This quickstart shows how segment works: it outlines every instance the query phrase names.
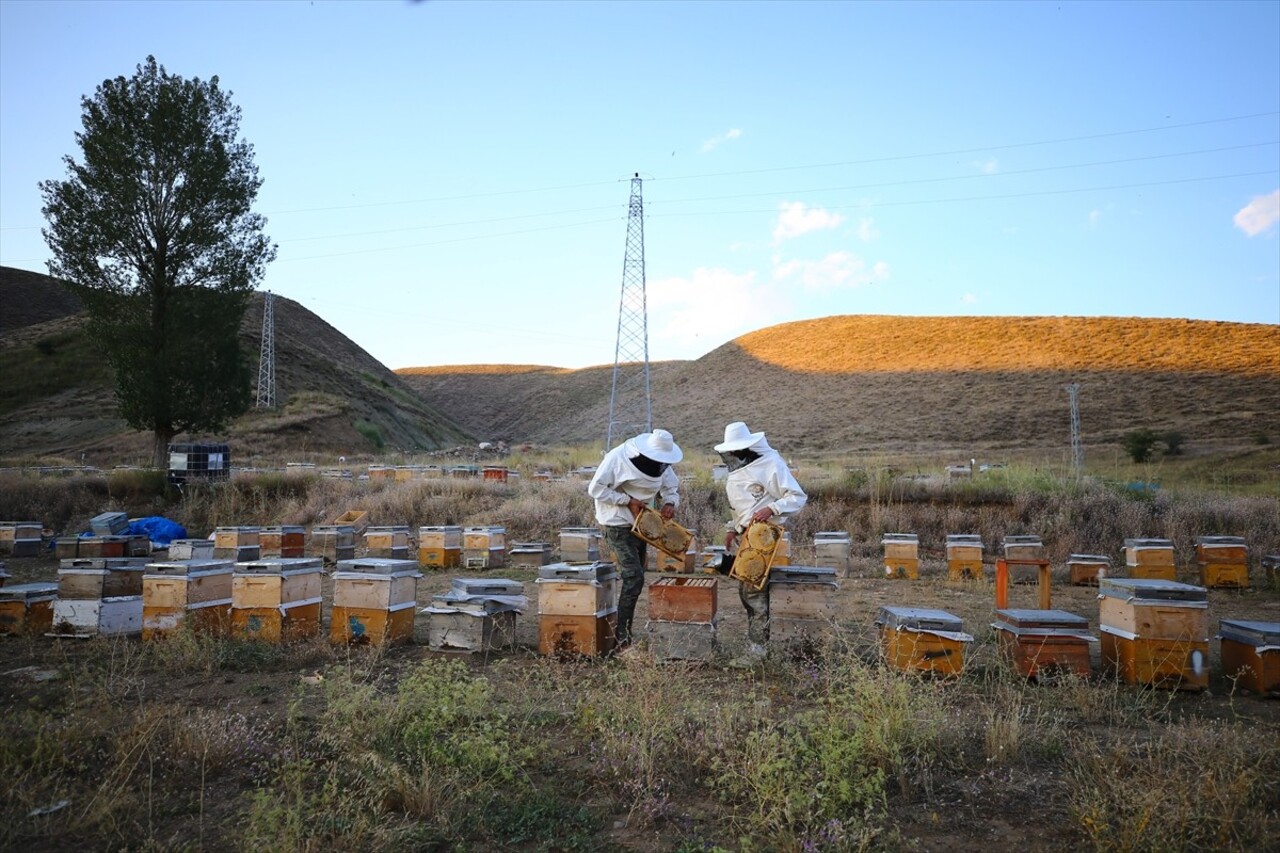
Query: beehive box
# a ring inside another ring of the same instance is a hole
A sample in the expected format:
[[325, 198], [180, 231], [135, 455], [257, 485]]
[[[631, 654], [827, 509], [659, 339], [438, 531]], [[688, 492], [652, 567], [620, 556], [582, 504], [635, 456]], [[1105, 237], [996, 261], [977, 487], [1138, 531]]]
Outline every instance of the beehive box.
[[718, 591], [718, 579], [713, 577], [676, 577], [669, 576], [659, 578], [649, 585], [648, 594], [649, 620], [656, 622], [679, 622], [714, 623], [717, 613]]
[[175, 561], [196, 560], [213, 560], [214, 541], [206, 539], [176, 539], [171, 541], [168, 550], [168, 558]]
[[142, 630], [142, 595], [137, 595], [96, 599], [58, 599], [54, 603], [51, 633], [55, 636], [86, 637], [100, 636], [104, 637], [140, 635]]
[[237, 563], [257, 561], [262, 558], [259, 545], [245, 545], [231, 548], [221, 548], [215, 547], [213, 551], [213, 559], [226, 560]]
[[70, 600], [86, 600], [141, 595], [143, 591], [143, 578], [146, 567], [146, 560], [134, 558], [75, 558], [61, 561], [58, 573], [58, 598]]
[[817, 620], [830, 626], [834, 624], [836, 613], [836, 592], [838, 587], [835, 569], [828, 567], [809, 567], [790, 566], [773, 569], [767, 586], [771, 637], [774, 623], [779, 619]]
[[351, 527], [353, 537], [362, 535], [369, 525], [369, 516], [367, 511], [361, 510], [348, 510], [335, 518], [330, 526], [340, 528]]
[[321, 594], [322, 561], [316, 558], [276, 558], [235, 564], [232, 585], [232, 609], [273, 608], [291, 607], [301, 604], [319, 603]]
[[904, 533], [887, 533], [882, 536], [882, 543], [886, 564], [891, 560], [918, 560], [918, 550], [919, 544], [917, 535]]
[[464, 568], [475, 569], [504, 567], [507, 561], [505, 548], [499, 547], [495, 547], [484, 550], [464, 549], [462, 553], [462, 563]]
[[33, 582], [0, 587], [0, 636], [37, 636], [48, 632], [52, 627], [53, 607], [57, 592], [57, 584], [52, 582]]
[[612, 563], [599, 562], [591, 564], [558, 563], [540, 569], [537, 581], [538, 595], [538, 611], [540, 615], [595, 616], [607, 611], [616, 609], [618, 578], [616, 569]]
[[1199, 563], [1247, 563], [1248, 557], [1248, 548], [1244, 538], [1235, 536], [1201, 536], [1196, 538], [1196, 558]]
[[952, 581], [971, 580], [979, 580], [985, 577], [984, 565], [981, 560], [948, 560], [948, 579]]
[[674, 660], [707, 661], [715, 657], [717, 649], [717, 625], [713, 622], [651, 620], [646, 623], [646, 633], [649, 652], [658, 661]]
[[428, 636], [429, 647], [435, 651], [484, 652], [500, 650], [514, 645], [516, 630], [516, 612], [512, 610], [478, 613], [455, 609], [450, 611], [434, 607], [429, 617]]
[[78, 547], [78, 556], [82, 558], [122, 558], [126, 556], [128, 538], [124, 536], [104, 536], [97, 535], [93, 536], [81, 537]]
[[976, 534], [948, 534], [946, 538], [946, 555], [949, 562], [953, 561], [966, 562], [976, 561], [980, 564], [983, 558], [984, 548], [980, 535]]
[[1150, 565], [1157, 566], [1169, 566], [1176, 565], [1174, 544], [1171, 540], [1159, 538], [1126, 538], [1124, 542], [1124, 553], [1126, 565], [1130, 567]]
[[482, 470], [482, 479], [492, 481], [506, 481], [513, 472], [504, 467], [498, 466], [485, 466]]
[[885, 578], [899, 578], [913, 580], [917, 580], [919, 576], [919, 560], [914, 558], [893, 558], [885, 557]]
[[226, 636], [229, 630], [233, 565], [229, 561], [202, 560], [198, 561], [167, 561], [148, 564], [143, 577], [142, 596], [143, 600], [142, 633], [145, 642], [184, 628], [212, 636]]
[[962, 620], [951, 613], [934, 609], [888, 606], [882, 606], [874, 623], [879, 629], [880, 653], [887, 666], [897, 670], [935, 673], [941, 675], [957, 675], [963, 671], [966, 645], [974, 640], [972, 636], [963, 632]]
[[786, 647], [793, 651], [812, 651], [820, 644], [834, 635], [835, 626], [831, 621], [824, 619], [785, 617], [775, 617], [770, 613], [769, 628], [769, 642], [771, 646]]
[[129, 521], [125, 512], [109, 511], [94, 517], [90, 522], [90, 528], [97, 536], [112, 536], [121, 534], [129, 527]]
[[256, 547], [260, 546], [260, 528], [248, 526], [229, 526], [216, 528], [213, 535], [215, 551], [220, 550], [227, 551], [251, 546]]
[[406, 466], [395, 466], [393, 478], [397, 481], [402, 482], [420, 478], [422, 475], [423, 466], [415, 466], [410, 465]]
[[537, 569], [549, 564], [551, 560], [551, 548], [550, 543], [533, 542], [514, 542], [509, 555], [509, 564], [513, 568]]
[[1088, 619], [1060, 610], [998, 609], [996, 613], [997, 621], [992, 624], [1001, 654], [1023, 678], [1035, 678], [1042, 673], [1069, 672], [1081, 677], [1088, 677], [1091, 671], [1090, 644], [1094, 639], [1088, 632]]
[[1208, 610], [1207, 591], [1202, 587], [1161, 580], [1108, 578], [1099, 582], [1100, 601], [1099, 614], [1103, 663], [1127, 683], [1187, 689], [1202, 689], [1208, 685]]
[[501, 526], [487, 525], [480, 526], [469, 526], [463, 528], [463, 552], [482, 552], [497, 549], [505, 549], [505, 528]]
[[365, 558], [340, 561], [334, 574], [333, 605], [360, 610], [390, 610], [417, 601], [417, 580], [421, 577], [416, 561], [398, 559]]
[[814, 534], [815, 566], [834, 568], [841, 575], [846, 574], [850, 567], [851, 547], [851, 538], [848, 533], [841, 531], [821, 531]]
[[1109, 575], [1111, 571], [1111, 560], [1107, 555], [1070, 554], [1067, 563], [1070, 584], [1077, 586], [1097, 586], [1100, 579]]
[[231, 611], [231, 629], [234, 637], [272, 644], [319, 636], [321, 623], [320, 600], [309, 602], [299, 602], [273, 607], [233, 607]]
[[418, 533], [418, 542], [420, 547], [460, 550], [462, 546], [462, 526], [446, 525], [444, 526], [420, 526]]
[[1240, 686], [1259, 694], [1280, 694], [1280, 622], [1270, 622], [1222, 619], [1219, 624], [1219, 635], [1222, 665], [1226, 675], [1237, 680]]
[[1280, 554], [1270, 554], [1262, 557], [1261, 563], [1266, 581], [1270, 585], [1274, 585], [1280, 582]]
[[462, 565], [461, 548], [442, 548], [420, 545], [418, 551], [418, 559], [419, 565], [425, 568], [456, 568]]
[[395, 480], [396, 470], [394, 466], [377, 465], [370, 465], [368, 469], [368, 478], [371, 480]]
[[1199, 565], [1201, 584], [1208, 588], [1233, 588], [1242, 589], [1250, 586], [1247, 563], [1205, 563]]
[[305, 556], [305, 527], [292, 525], [262, 527], [259, 533], [260, 558], [286, 557], [293, 558]]
[[390, 645], [411, 641], [413, 637], [416, 605], [413, 600], [386, 608], [368, 608], [340, 605], [335, 602], [330, 614], [330, 642], [334, 644], [366, 644], [374, 646]]
[[579, 616], [556, 614], [539, 615], [539, 653], [545, 656], [597, 656], [610, 652], [616, 644], [617, 611], [616, 609], [600, 614]]
[[42, 548], [42, 525], [38, 522], [10, 521], [0, 523], [0, 555], [21, 558], [41, 556]]
[[1124, 636], [1103, 625], [1101, 632], [1101, 655], [1104, 666], [1110, 671], [1115, 672], [1126, 684], [1194, 690], [1204, 689], [1208, 683], [1208, 642]]
[[1010, 560], [1029, 559], [1041, 559], [1043, 555], [1043, 544], [1039, 536], [1031, 535], [1005, 535], [1002, 545], [1005, 558]]
[[600, 559], [600, 547], [602, 539], [601, 531], [597, 528], [571, 528], [567, 527], [561, 529], [559, 536], [559, 549], [560, 559], [569, 562], [588, 562]]
[[149, 537], [144, 534], [127, 536], [126, 545], [126, 557], [150, 557], [151, 553], [151, 543]]
[[407, 549], [409, 538], [409, 527], [405, 525], [393, 525], [391, 526], [368, 526], [364, 534], [366, 548], [370, 550], [389, 550], [394, 548]]
[[54, 556], [59, 559], [73, 559], [79, 557], [79, 547], [80, 537], [76, 536], [63, 536], [54, 539]]
[[344, 560], [354, 558], [355, 528], [349, 525], [319, 525], [311, 528], [307, 551], [309, 557], [321, 559], [331, 564]]

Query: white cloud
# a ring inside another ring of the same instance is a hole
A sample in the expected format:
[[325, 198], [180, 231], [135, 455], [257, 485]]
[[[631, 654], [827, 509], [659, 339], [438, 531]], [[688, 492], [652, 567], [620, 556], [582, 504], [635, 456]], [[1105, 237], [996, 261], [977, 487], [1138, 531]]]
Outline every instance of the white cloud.
[[974, 294], [970, 292], [966, 292], [961, 298], [961, 303], [968, 305], [976, 304], [978, 301], [978, 297]]
[[774, 278], [781, 282], [797, 282], [806, 289], [826, 291], [841, 288], [850, 288], [885, 280], [889, 277], [889, 267], [886, 262], [880, 261], [869, 267], [864, 260], [848, 252], [840, 251], [829, 254], [819, 261], [794, 259], [786, 261], [774, 258]]
[[1095, 227], [1100, 220], [1102, 215], [1101, 211], [1097, 209], [1092, 209], [1088, 215], [1088, 222], [1091, 227]]
[[[687, 349], [696, 337], [701, 343], [694, 348], [699, 352], [706, 352], [705, 342], [712, 341], [718, 343], [770, 324], [780, 306], [778, 296], [770, 286], [757, 284], [755, 271], [738, 274], [722, 268], [697, 268], [687, 277], [671, 277], [646, 283], [646, 294], [650, 318], [650, 329], [655, 339], [676, 341]], [[688, 352], [680, 355], [660, 357], [688, 357]]]
[[744, 132], [739, 128], [733, 128], [722, 134], [711, 138], [705, 141], [701, 148], [701, 153], [707, 153], [713, 150], [724, 142], [737, 139], [741, 137]]
[[772, 234], [776, 244], [812, 231], [835, 228], [844, 221], [844, 217], [821, 208], [809, 208], [802, 202], [784, 202], [779, 205], [780, 212]]
[[866, 217], [859, 220], [857, 234], [859, 239], [864, 242], [869, 242], [880, 237], [881, 232], [875, 226], [871, 218]]
[[1244, 207], [1236, 213], [1233, 220], [1236, 227], [1243, 231], [1247, 236], [1252, 237], [1270, 230], [1280, 219], [1280, 188], [1268, 195], [1256, 196]]
[[984, 161], [972, 161], [971, 164], [979, 173], [986, 175], [995, 174], [999, 169], [999, 161], [995, 158], [990, 158]]

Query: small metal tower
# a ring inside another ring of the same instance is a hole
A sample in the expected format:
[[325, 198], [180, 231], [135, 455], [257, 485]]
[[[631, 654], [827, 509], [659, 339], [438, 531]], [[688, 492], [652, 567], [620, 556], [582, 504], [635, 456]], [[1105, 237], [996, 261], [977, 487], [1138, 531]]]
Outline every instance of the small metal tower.
[[267, 290], [264, 295], [260, 365], [257, 389], [256, 407], [261, 408], [275, 408], [275, 363], [273, 294]]
[[1079, 477], [1083, 471], [1084, 460], [1080, 432], [1080, 422], [1078, 401], [1079, 383], [1072, 383], [1065, 386], [1069, 396], [1070, 414], [1071, 463], [1075, 476]]
[[647, 310], [645, 284], [644, 236], [642, 180], [636, 172], [631, 181], [628, 222], [623, 270], [609, 416], [605, 440], [606, 452], [622, 439], [638, 433], [652, 431], [652, 417], [647, 332]]

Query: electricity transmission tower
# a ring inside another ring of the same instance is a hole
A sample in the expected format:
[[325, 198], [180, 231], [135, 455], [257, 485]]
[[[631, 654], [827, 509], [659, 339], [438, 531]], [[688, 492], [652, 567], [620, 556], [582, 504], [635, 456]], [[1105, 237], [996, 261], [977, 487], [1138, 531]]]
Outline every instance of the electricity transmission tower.
[[275, 408], [275, 363], [273, 294], [267, 290], [264, 295], [260, 365], [257, 389], [256, 407], [261, 408]]
[[652, 430], [645, 279], [642, 181], [637, 172], [631, 180], [628, 222], [625, 251], [609, 414], [605, 443], [606, 452], [624, 437]]
[[1076, 478], [1082, 474], [1084, 461], [1080, 433], [1080, 424], [1078, 400], [1079, 383], [1072, 383], [1065, 386], [1069, 396], [1070, 412], [1070, 426], [1071, 460], [1073, 470]]

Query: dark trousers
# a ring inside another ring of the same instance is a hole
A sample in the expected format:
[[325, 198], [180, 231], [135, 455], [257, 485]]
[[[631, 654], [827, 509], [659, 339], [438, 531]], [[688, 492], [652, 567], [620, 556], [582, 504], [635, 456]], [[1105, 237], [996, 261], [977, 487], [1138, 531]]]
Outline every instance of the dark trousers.
[[617, 641], [619, 646], [632, 642], [632, 624], [637, 602], [643, 590], [647, 544], [632, 534], [630, 527], [606, 526], [604, 530], [605, 541], [613, 553], [620, 576], [621, 586], [618, 603]]

